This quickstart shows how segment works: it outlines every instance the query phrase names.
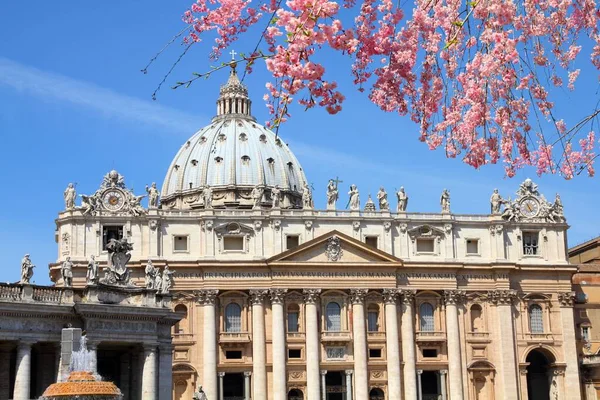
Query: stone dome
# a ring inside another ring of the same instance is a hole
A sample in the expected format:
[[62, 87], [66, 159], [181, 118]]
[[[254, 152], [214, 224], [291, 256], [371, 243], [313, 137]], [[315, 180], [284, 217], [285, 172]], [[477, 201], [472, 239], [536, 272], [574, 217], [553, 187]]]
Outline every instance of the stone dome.
[[227, 83], [221, 87], [217, 105], [217, 116], [213, 118], [211, 124], [201, 129], [185, 142], [171, 163], [163, 184], [161, 202], [164, 209], [204, 208], [203, 190], [208, 186], [212, 192], [212, 206], [216, 208], [252, 208], [253, 202], [251, 193], [253, 188], [259, 187], [264, 193], [260, 206], [269, 207], [272, 203], [271, 190], [277, 186], [281, 193], [281, 207], [288, 208], [301, 207], [302, 192], [307, 180], [300, 164], [285, 142], [273, 132], [258, 123], [251, 114], [251, 104], [246, 86], [241, 83], [233, 66]]

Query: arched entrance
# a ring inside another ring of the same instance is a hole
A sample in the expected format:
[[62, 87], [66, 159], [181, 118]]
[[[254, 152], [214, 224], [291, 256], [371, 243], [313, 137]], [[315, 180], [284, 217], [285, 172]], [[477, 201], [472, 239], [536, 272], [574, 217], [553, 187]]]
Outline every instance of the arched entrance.
[[303, 392], [299, 389], [291, 389], [288, 393], [288, 400], [304, 400], [304, 396]]
[[196, 387], [197, 374], [195, 370], [192, 366], [185, 364], [176, 364], [173, 368], [173, 400], [186, 400], [191, 398]]
[[536, 349], [531, 351], [526, 358], [526, 362], [530, 364], [527, 367], [527, 380], [528, 400], [550, 400], [550, 379], [549, 375], [550, 369], [550, 365], [554, 360], [549, 359], [548, 355], [541, 351]]
[[379, 388], [373, 388], [369, 393], [369, 400], [385, 400], [385, 396], [383, 391]]

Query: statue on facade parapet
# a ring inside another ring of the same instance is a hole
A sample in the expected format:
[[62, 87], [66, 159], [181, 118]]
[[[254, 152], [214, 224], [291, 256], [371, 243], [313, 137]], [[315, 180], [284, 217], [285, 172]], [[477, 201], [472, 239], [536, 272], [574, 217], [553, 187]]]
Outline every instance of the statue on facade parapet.
[[440, 198], [441, 212], [444, 213], [450, 213], [450, 192], [446, 189], [444, 189], [442, 193]]
[[109, 263], [108, 267], [104, 269], [105, 274], [104, 278], [100, 280], [100, 283], [107, 285], [130, 287], [135, 287], [130, 278], [130, 272], [127, 264], [131, 258], [130, 252], [133, 248], [132, 244], [125, 237], [118, 240], [112, 238], [106, 246], [109, 255], [108, 259]]
[[257, 185], [252, 189], [251, 196], [253, 200], [253, 209], [260, 209], [263, 196], [264, 192], [264, 190], [261, 185]]
[[120, 174], [115, 170], [111, 170], [110, 172], [105, 175], [101, 184], [101, 189], [113, 188], [117, 187], [118, 188], [125, 189], [124, 176]]
[[77, 196], [75, 186], [73, 183], [69, 183], [67, 187], [64, 192], [65, 209], [67, 210], [71, 210], [75, 208], [75, 204], [76, 196]]
[[130, 192], [129, 205], [129, 209], [131, 213], [135, 216], [145, 215], [148, 212], [141, 206], [141, 201], [146, 195], [135, 196], [132, 192]]
[[408, 197], [405, 191], [404, 187], [400, 187], [400, 190], [396, 193], [398, 201], [397, 212], [406, 212], [408, 201]]
[[559, 223], [565, 221], [563, 205], [558, 193], [553, 203], [548, 202], [544, 195], [539, 193], [538, 186], [529, 179], [526, 179], [519, 187], [517, 191], [517, 197], [514, 201], [508, 200], [503, 202], [506, 207], [502, 214], [502, 218], [508, 221], [544, 222]]
[[212, 188], [208, 185], [207, 185], [203, 188], [202, 195], [204, 203], [204, 208], [207, 209], [211, 209], [213, 208], [212, 204], [213, 196]]
[[347, 208], [349, 207], [350, 210], [354, 211], [358, 211], [360, 208], [360, 199], [359, 192], [356, 185], [352, 184], [350, 187], [350, 191], [348, 192], [349, 198], [348, 205], [347, 203]]
[[148, 204], [149, 208], [158, 208], [159, 198], [159, 192], [156, 186], [156, 182], [153, 182], [150, 187], [146, 184], [146, 191], [148, 195]]
[[304, 183], [304, 185], [302, 193], [302, 197], [303, 209], [311, 209], [313, 208], [313, 204], [312, 193], [308, 183]]
[[498, 189], [494, 189], [493, 193], [490, 198], [491, 212], [491, 214], [496, 215], [500, 215], [501, 213], [501, 208], [503, 203], [504, 205], [504, 201], [499, 193]]
[[32, 263], [30, 259], [30, 255], [29, 254], [25, 254], [25, 255], [21, 262], [21, 276], [20, 283], [23, 284], [30, 284], [30, 281], [33, 276], [33, 269], [36, 267]]
[[97, 207], [98, 201], [97, 197], [95, 195], [89, 196], [81, 194], [80, 196], [82, 200], [81, 210], [83, 210], [82, 214], [84, 215], [91, 214], [91, 215], [95, 215]]
[[330, 179], [327, 186], [327, 210], [335, 210], [336, 208], [336, 203], [339, 197], [338, 184], [340, 182], [336, 177], [336, 180]]
[[385, 211], [389, 210], [389, 203], [387, 197], [387, 193], [384, 188], [385, 187], [380, 187], [380, 188], [377, 194], [377, 198], [379, 202], [379, 207], [381, 211]]
[[96, 285], [98, 282], [98, 264], [96, 260], [94, 255], [90, 255], [90, 259], [88, 262], [86, 277], [86, 281], [87, 285]]
[[281, 196], [281, 191], [278, 186], [279, 185], [275, 185], [271, 190], [272, 206], [273, 209], [277, 209], [280, 208]]
[[72, 272], [73, 264], [70, 257], [67, 257], [65, 261], [63, 263], [61, 267], [61, 276], [63, 280], [63, 283], [64, 287], [72, 287], [73, 272], [72, 274]]

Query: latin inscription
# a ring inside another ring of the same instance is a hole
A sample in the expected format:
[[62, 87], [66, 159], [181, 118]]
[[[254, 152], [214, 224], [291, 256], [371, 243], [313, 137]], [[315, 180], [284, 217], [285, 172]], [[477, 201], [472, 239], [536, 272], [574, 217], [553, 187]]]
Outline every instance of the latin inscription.
[[175, 279], [197, 279], [218, 280], [241, 279], [262, 279], [285, 278], [313, 278], [317, 279], [330, 278], [364, 278], [368, 279], [387, 278], [396, 278], [400, 280], [447, 280], [470, 281], [509, 279], [509, 274], [463, 274], [428, 272], [412, 272], [408, 273], [353, 271], [300, 271], [246, 272], [179, 272], [174, 274]]

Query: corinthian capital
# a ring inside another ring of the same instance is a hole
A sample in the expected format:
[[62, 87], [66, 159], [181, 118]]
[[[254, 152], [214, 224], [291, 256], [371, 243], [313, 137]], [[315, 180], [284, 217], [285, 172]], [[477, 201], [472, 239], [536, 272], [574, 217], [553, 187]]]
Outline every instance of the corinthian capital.
[[513, 301], [517, 298], [517, 292], [514, 290], [496, 290], [488, 292], [488, 299], [494, 304], [503, 304], [512, 305]]
[[280, 304], [284, 302], [285, 296], [287, 292], [287, 289], [271, 289], [270, 292], [270, 298], [272, 303], [276, 304]]
[[412, 290], [409, 289], [405, 290], [401, 290], [402, 302], [404, 304], [411, 305], [414, 303], [414, 299], [416, 294], [416, 290]]
[[576, 292], [573, 291], [569, 292], [562, 292], [558, 293], [558, 299], [561, 306], [562, 307], [572, 307], [574, 306], [575, 298], [575, 293]]
[[314, 304], [319, 300], [320, 292], [321, 294], [321, 289], [304, 289], [303, 292], [305, 298], [305, 302], [308, 304]]
[[266, 289], [254, 289], [250, 290], [250, 298], [251, 304], [255, 305], [259, 305], [262, 304], [265, 298], [269, 293], [270, 292]]
[[202, 289], [204, 290], [199, 290], [197, 293], [198, 299], [198, 303], [205, 305], [213, 305], [215, 304], [218, 291], [217, 289]]
[[463, 301], [466, 295], [465, 291], [463, 290], [445, 290], [444, 293], [444, 300], [446, 305], [450, 305], [450, 304], [454, 305], [459, 304]]
[[387, 304], [396, 304], [397, 301], [400, 296], [400, 290], [398, 289], [384, 289], [382, 293], [383, 295], [384, 303]]
[[351, 289], [351, 300], [352, 304], [363, 304], [368, 291], [368, 289]]

